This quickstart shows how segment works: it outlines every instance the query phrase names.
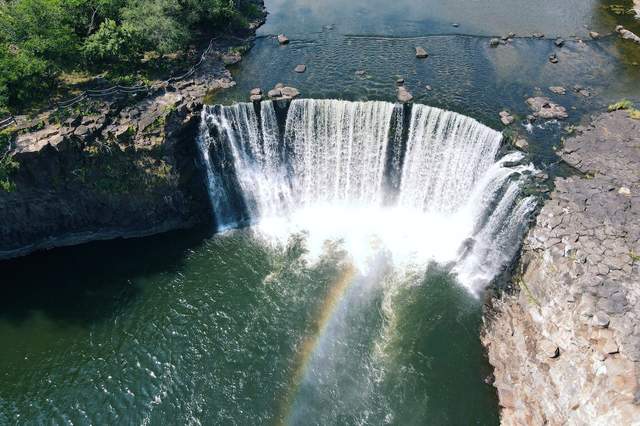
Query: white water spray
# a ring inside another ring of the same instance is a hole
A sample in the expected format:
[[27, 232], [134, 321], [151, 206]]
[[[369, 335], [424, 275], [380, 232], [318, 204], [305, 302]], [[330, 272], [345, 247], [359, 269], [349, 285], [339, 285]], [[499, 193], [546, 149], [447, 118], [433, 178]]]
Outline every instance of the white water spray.
[[223, 229], [245, 221], [253, 223], [260, 234], [274, 242], [285, 242], [293, 232], [306, 232], [309, 253], [320, 255], [327, 240], [341, 241], [358, 268], [365, 269], [381, 250], [385, 251], [399, 267], [423, 266], [432, 261], [451, 266], [461, 283], [474, 293], [480, 291], [512, 259], [525, 227], [527, 218], [535, 206], [535, 199], [521, 197], [522, 178], [534, 170], [532, 166], [519, 164], [523, 156], [514, 152], [496, 160], [501, 142], [501, 134], [466, 116], [422, 105], [413, 106], [403, 148], [403, 110], [401, 106], [383, 102], [351, 102], [332, 100], [295, 100], [286, 113], [283, 133], [279, 129], [277, 107], [270, 101], [262, 103], [258, 112], [252, 104], [238, 104], [228, 107], [208, 107], [203, 112], [203, 125], [199, 142], [207, 168], [210, 193], [218, 225]]

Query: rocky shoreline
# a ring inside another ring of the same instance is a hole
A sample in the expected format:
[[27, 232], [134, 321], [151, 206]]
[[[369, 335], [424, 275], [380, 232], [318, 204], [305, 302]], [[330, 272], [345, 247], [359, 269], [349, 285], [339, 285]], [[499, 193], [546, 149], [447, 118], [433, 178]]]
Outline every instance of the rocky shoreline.
[[626, 111], [617, 111], [597, 116], [589, 126], [577, 128], [577, 135], [566, 141], [559, 156], [578, 171], [579, 176], [555, 178], [555, 188], [525, 240], [517, 273], [511, 290], [493, 299], [486, 309], [482, 340], [494, 369], [494, 385], [497, 389], [502, 410], [502, 424], [608, 424], [633, 425], [640, 421], [640, 234], [640, 120], [632, 119]]
[[34, 119], [21, 122], [12, 131], [11, 148], [8, 155], [14, 169], [11, 173], [11, 189], [0, 191], [0, 210], [2, 214], [0, 230], [0, 260], [26, 255], [34, 251], [106, 239], [139, 237], [211, 223], [212, 216], [195, 142], [203, 103], [206, 96], [234, 85], [231, 74], [226, 67], [242, 59], [235, 47], [246, 44], [264, 21], [264, 16], [251, 23], [249, 34], [243, 37], [230, 37], [219, 42], [202, 65], [189, 79], [160, 85], [141, 95], [116, 96], [108, 100], [92, 101], [72, 108], [44, 113]]

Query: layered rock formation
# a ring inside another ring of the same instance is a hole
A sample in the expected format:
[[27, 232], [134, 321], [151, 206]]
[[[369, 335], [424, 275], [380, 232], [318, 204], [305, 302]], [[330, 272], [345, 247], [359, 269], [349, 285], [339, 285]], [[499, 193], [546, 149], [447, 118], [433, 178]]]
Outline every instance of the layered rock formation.
[[[206, 95], [233, 85], [231, 75], [225, 67], [229, 62], [230, 45], [224, 43], [208, 55], [205, 63], [189, 79], [156, 87], [148, 93], [94, 101], [64, 110], [46, 113], [31, 121], [24, 122], [14, 129], [9, 157], [13, 166], [9, 184], [0, 189], [0, 260], [23, 255], [32, 251], [102, 239], [142, 236], [209, 223], [211, 214], [203, 176], [198, 163], [199, 154], [195, 142], [203, 100]], [[261, 19], [250, 26], [254, 30]]]
[[555, 179], [555, 189], [541, 211], [524, 244], [519, 273], [514, 280], [514, 291], [493, 301], [485, 316], [485, 328], [482, 338], [495, 371], [495, 383], [502, 406], [502, 424], [603, 424], [633, 425], [640, 421], [640, 121], [630, 118], [625, 110], [598, 116], [589, 127], [580, 129], [580, 134], [566, 141], [561, 157], [580, 172], [579, 176]]

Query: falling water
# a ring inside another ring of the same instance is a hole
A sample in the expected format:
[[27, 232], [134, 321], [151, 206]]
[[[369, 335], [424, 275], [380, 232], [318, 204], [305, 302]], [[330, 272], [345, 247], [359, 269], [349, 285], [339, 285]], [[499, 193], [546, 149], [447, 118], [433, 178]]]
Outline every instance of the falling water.
[[[326, 240], [342, 240], [358, 267], [365, 268], [375, 250], [385, 249], [397, 264], [427, 264], [431, 261], [450, 266], [462, 284], [474, 293], [481, 290], [513, 257], [529, 216], [535, 207], [535, 199], [522, 197], [522, 183], [534, 169], [522, 163], [523, 155], [512, 152], [497, 159], [501, 143], [501, 134], [468, 117], [456, 113], [422, 105], [413, 105], [407, 130], [403, 119], [409, 107], [382, 102], [351, 102], [332, 100], [295, 100], [287, 107], [266, 100], [258, 107], [251, 104], [207, 107], [204, 111], [199, 141], [206, 167], [214, 213], [220, 230], [250, 222], [265, 235], [278, 239], [300, 230], [308, 233], [312, 252], [321, 249]], [[283, 128], [279, 127], [278, 115], [286, 114]]]

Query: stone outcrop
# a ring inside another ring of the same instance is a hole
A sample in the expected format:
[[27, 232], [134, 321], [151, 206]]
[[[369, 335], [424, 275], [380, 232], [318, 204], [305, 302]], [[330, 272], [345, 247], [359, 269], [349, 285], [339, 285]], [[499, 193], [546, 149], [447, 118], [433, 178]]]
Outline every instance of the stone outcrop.
[[413, 96], [409, 90], [404, 86], [399, 86], [397, 89], [397, 98], [398, 102], [403, 103], [409, 103], [413, 101]]
[[526, 100], [526, 103], [533, 112], [534, 117], [545, 119], [563, 119], [568, 117], [568, 115], [565, 108], [550, 101], [550, 99], [546, 97], [531, 97]]
[[[623, 39], [632, 41], [633, 42], [640, 44], [640, 36], [639, 36], [632, 32], [626, 29], [621, 25], [617, 25], [615, 29], [620, 35]], [[639, 11], [638, 16], [640, 16], [640, 13]], [[640, 5], [639, 8], [638, 10], [640, 11]]]
[[506, 126], [512, 124], [515, 120], [515, 119], [508, 111], [504, 110], [499, 113], [499, 114], [502, 124]]
[[137, 237], [210, 223], [212, 217], [204, 181], [198, 160], [199, 154], [195, 143], [203, 100], [207, 95], [234, 85], [230, 72], [224, 67], [239, 60], [239, 55], [231, 49], [240, 39], [232, 38], [210, 53], [205, 62], [189, 79], [169, 84], [161, 84], [143, 94], [111, 97], [107, 100], [91, 100], [68, 109], [44, 113], [34, 120], [22, 120], [14, 130], [8, 156], [17, 167], [11, 173], [11, 188], [0, 189], [0, 260], [27, 254], [33, 251], [103, 239]]
[[506, 425], [535, 424], [563, 425], [602, 424], [632, 425], [640, 422], [640, 219], [640, 120], [634, 120], [623, 110], [598, 117], [578, 135], [567, 141], [559, 155], [581, 175], [555, 179], [555, 189], [538, 215], [537, 222], [526, 237], [518, 270], [511, 290], [492, 300], [485, 313], [485, 327], [482, 338], [492, 364], [502, 412], [502, 423]]
[[426, 50], [422, 47], [419, 46], [415, 48], [415, 52], [416, 58], [423, 59], [428, 57], [429, 56]]

